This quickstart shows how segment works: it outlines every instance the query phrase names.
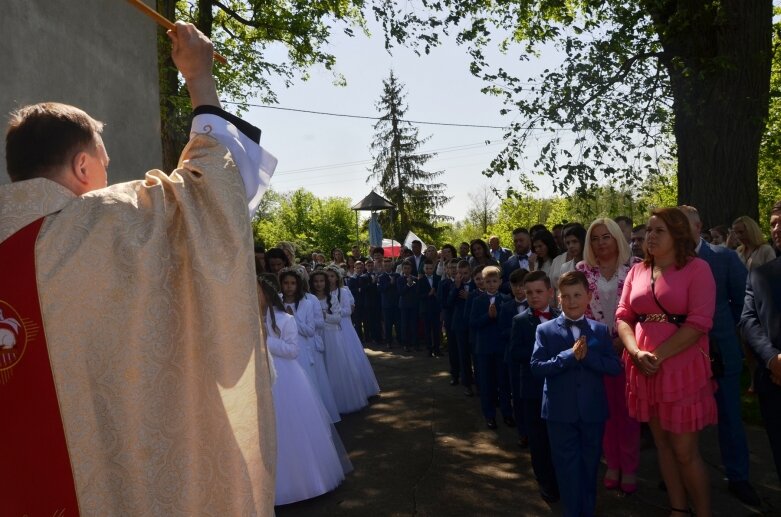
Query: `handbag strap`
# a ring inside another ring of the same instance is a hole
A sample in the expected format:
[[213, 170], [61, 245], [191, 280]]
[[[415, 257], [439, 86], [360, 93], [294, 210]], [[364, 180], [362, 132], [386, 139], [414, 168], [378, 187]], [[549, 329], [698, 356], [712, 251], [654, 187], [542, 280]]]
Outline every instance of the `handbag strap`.
[[650, 270], [651, 272], [651, 289], [654, 300], [658, 307], [660, 308], [667, 318], [669, 322], [674, 324], [678, 327], [681, 327], [680, 323], [673, 321], [672, 320], [673, 315], [667, 311], [665, 307], [661, 303], [655, 293], [655, 283], [654, 274], [655, 264], [653, 260], [652, 261]]

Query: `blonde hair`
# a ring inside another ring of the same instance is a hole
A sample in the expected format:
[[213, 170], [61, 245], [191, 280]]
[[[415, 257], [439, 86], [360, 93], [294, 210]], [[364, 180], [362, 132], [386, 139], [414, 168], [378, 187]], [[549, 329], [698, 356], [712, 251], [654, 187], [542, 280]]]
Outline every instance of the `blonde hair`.
[[[764, 237], [758, 224], [753, 219], [748, 216], [739, 216], [732, 224], [733, 228], [737, 224], [743, 224], [746, 230], [746, 236], [750, 242], [750, 244], [753, 248], [757, 248], [765, 243]], [[743, 249], [744, 245], [741, 243], [738, 249]]]
[[583, 253], [583, 259], [586, 264], [593, 267], [598, 265], [596, 256], [592, 250], [591, 239], [593, 229], [597, 226], [604, 225], [616, 242], [618, 250], [618, 264], [626, 264], [631, 256], [631, 250], [618, 224], [612, 218], [598, 218], [591, 223], [586, 234]]
[[496, 266], [491, 265], [484, 267], [482, 270], [482, 274], [483, 278], [487, 277], [488, 276], [501, 276], [501, 272], [499, 268]]
[[277, 246], [278, 248], [282, 249], [285, 253], [289, 257], [291, 261], [291, 265], [295, 264], [295, 253], [296, 249], [294, 244], [290, 242], [286, 241], [280, 241]]

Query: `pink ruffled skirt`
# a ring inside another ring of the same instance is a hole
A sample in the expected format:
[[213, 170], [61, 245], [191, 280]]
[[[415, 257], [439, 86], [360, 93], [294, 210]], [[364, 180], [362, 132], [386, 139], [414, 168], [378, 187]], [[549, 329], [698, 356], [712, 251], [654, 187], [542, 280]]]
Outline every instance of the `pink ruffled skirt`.
[[634, 365], [631, 358], [624, 356], [627, 376], [626, 397], [629, 415], [641, 422], [647, 422], [655, 418], [659, 420], [662, 429], [675, 433], [694, 432], [717, 423], [717, 409], [714, 393], [717, 388], [716, 382], [712, 380], [708, 349], [707, 335], [684, 351], [666, 360], [657, 373], [651, 376], [646, 376]]

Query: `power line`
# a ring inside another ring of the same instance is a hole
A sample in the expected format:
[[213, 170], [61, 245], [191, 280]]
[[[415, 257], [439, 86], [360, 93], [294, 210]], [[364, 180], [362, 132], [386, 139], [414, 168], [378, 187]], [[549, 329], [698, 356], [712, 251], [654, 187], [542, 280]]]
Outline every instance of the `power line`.
[[[348, 165], [323, 166], [320, 168], [315, 168], [292, 171], [284, 175], [285, 177], [279, 178], [279, 173], [274, 173], [274, 180], [277, 182], [299, 182], [308, 180], [302, 180], [297, 177], [289, 177], [293, 174], [297, 174], [305, 172], [318, 172], [323, 170], [327, 167], [333, 169], [347, 169], [347, 170], [334, 172], [329, 173], [329, 177], [339, 176], [347, 174], [359, 175], [362, 174], [370, 174], [370, 171], [364, 170], [348, 170], [355, 167], [360, 165], [364, 162], [357, 163], [353, 162]], [[454, 160], [462, 160], [478, 156], [482, 156], [488, 154], [496, 154], [493, 150], [484, 151], [455, 156], [447, 156], [443, 157], [439, 156], [432, 158], [431, 162], [437, 164], [433, 167], [438, 168], [444, 162]], [[366, 161], [371, 163], [371, 159]]]
[[[357, 119], [370, 120], [381, 120], [382, 117], [337, 113], [302, 109], [270, 105], [246, 103], [231, 101], [221, 101], [222, 103], [248, 106], [268, 109], [328, 116]], [[444, 126], [478, 128], [497, 129], [508, 130], [506, 126], [483, 125], [479, 124], [453, 123], [426, 121], [422, 121], [402, 119], [397, 119], [401, 122], [405, 122], [413, 124]]]
[[[283, 175], [296, 174], [338, 168], [342, 168], [368, 164], [372, 163], [374, 160], [370, 159], [332, 164], [308, 167], [276, 172], [275, 177]], [[495, 142], [487, 144], [481, 141], [480, 143], [466, 144], [422, 151], [410, 154], [415, 156], [434, 153], [441, 154], [474, 149], [484, 147], [491, 147], [502, 144], [504, 142]], [[438, 157], [431, 158], [436, 160]]]

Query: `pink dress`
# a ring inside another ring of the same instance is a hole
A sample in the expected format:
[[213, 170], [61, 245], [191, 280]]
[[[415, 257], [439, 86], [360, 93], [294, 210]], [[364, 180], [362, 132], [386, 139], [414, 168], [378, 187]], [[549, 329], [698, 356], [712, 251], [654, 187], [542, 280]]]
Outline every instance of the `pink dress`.
[[[609, 417], [605, 424], [602, 443], [607, 469], [620, 471], [623, 476], [635, 474], [639, 466], [640, 439], [641, 431], [639, 422], [630, 416], [627, 409], [626, 394], [626, 376], [624, 372], [616, 376], [604, 375], [603, 380], [608, 403]], [[602, 277], [598, 266], [591, 266], [582, 261], [577, 264], [576, 269], [583, 272], [587, 279], [592, 299], [586, 311], [586, 317], [602, 322], [607, 325], [613, 338], [617, 338], [615, 327], [615, 315], [630, 269], [641, 260], [632, 256], [628, 263], [618, 265], [614, 278], [608, 281]], [[627, 364], [626, 356], [622, 356], [622, 364]]]
[[[714, 393], [717, 385], [711, 378], [708, 337], [715, 308], [715, 282], [709, 266], [703, 259], [695, 258], [682, 268], [669, 267], [655, 282], [656, 297], [670, 314], [687, 314], [684, 325], [693, 327], [703, 333], [697, 341], [681, 352], [665, 360], [658, 372], [651, 376], [644, 376], [631, 360], [626, 361], [627, 390], [626, 395], [629, 414], [638, 420], [646, 422], [654, 418], [658, 419], [662, 429], [676, 433], [694, 432], [717, 422], [717, 411]], [[635, 336], [640, 350], [652, 352], [679, 329], [675, 324], [666, 322], [637, 322], [637, 315], [664, 313], [655, 302], [651, 289], [651, 270], [643, 264], [638, 264], [628, 274], [616, 316], [620, 320], [635, 326]]]

